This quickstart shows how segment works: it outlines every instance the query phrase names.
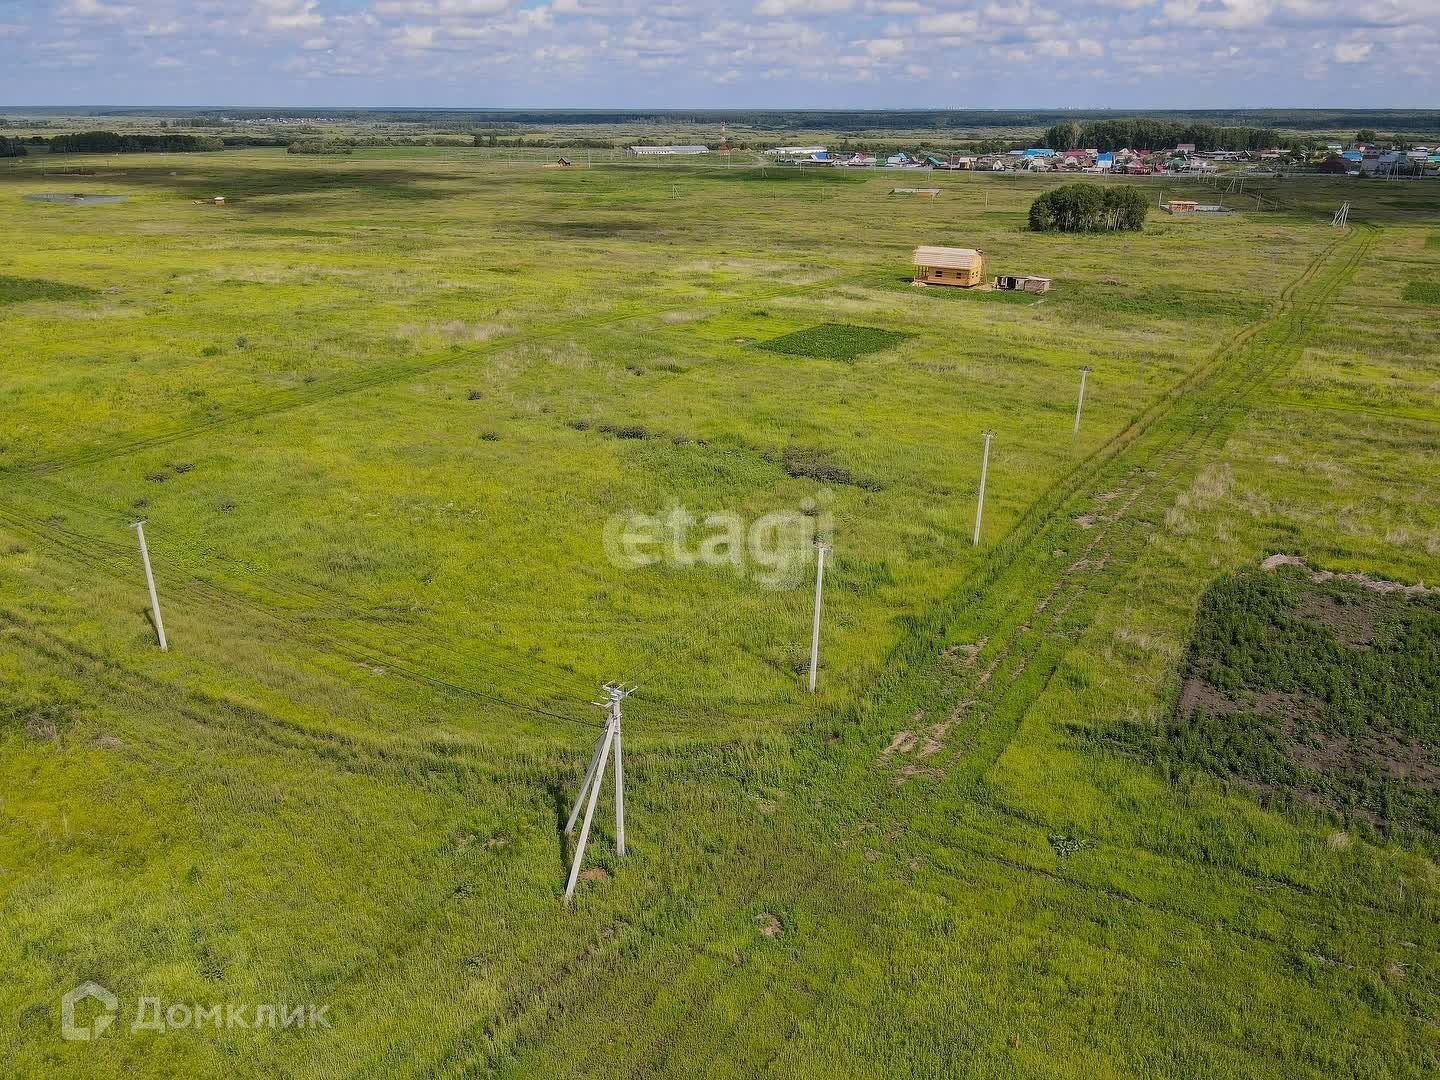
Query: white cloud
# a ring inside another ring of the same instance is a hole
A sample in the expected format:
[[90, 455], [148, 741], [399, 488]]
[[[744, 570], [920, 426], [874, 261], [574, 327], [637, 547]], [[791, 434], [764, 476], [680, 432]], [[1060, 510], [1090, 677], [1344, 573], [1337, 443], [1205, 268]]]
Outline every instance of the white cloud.
[[427, 49], [434, 46], [435, 40], [436, 28], [432, 26], [407, 26], [401, 28], [395, 37], [395, 41], [402, 47], [416, 49]]
[[101, 0], [68, 0], [59, 11], [61, 18], [81, 20], [112, 21], [125, 19], [137, 14], [138, 9], [131, 5], [106, 3]]
[[1337, 61], [1344, 64], [1359, 63], [1368, 59], [1372, 51], [1372, 45], [1367, 42], [1339, 42], [1334, 47], [1334, 56]]
[[951, 35], [972, 33], [978, 28], [978, 18], [974, 12], [949, 12], [942, 14], [923, 17], [917, 20], [918, 30], [928, 34], [944, 34]]
[[844, 14], [855, 9], [855, 0], [757, 0], [753, 10], [756, 15], [771, 17], [799, 17]]
[[543, 63], [554, 61], [568, 64], [585, 58], [590, 55], [591, 51], [588, 47], [581, 45], [557, 45], [541, 47], [533, 51], [532, 56], [536, 61]]
[[1273, 0], [1169, 0], [1163, 5], [1162, 16], [1173, 24], [1204, 29], [1234, 29], [1259, 25], [1274, 12], [1275, 6]]
[[920, 3], [915, 0], [867, 0], [864, 10], [869, 13], [889, 15], [923, 15], [933, 10], [933, 6]]
[[906, 45], [904, 41], [892, 38], [882, 38], [869, 40], [855, 43], [862, 48], [872, 57], [889, 59], [898, 57], [906, 53]]
[[511, 6], [511, 0], [382, 0], [371, 9], [378, 15], [403, 16], [456, 17], [461, 18], [475, 16], [495, 15], [503, 12]]

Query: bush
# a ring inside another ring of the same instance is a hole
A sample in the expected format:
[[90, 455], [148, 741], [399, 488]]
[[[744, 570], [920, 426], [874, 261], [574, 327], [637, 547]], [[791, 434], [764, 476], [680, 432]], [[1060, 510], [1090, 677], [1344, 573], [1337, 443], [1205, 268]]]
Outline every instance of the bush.
[[1148, 200], [1137, 188], [1117, 186], [1105, 187], [1096, 184], [1078, 183], [1055, 188], [1036, 199], [1030, 208], [1029, 227], [1034, 231], [1091, 232], [1142, 229], [1148, 210]]

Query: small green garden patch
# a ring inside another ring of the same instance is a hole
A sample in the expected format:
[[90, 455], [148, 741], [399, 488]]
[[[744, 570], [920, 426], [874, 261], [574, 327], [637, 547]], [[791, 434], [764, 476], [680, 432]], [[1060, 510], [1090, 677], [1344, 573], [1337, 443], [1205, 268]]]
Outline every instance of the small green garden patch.
[[1412, 281], [1407, 286], [1402, 297], [1405, 301], [1413, 303], [1440, 305], [1440, 281]]
[[35, 300], [72, 300], [85, 299], [96, 295], [95, 290], [42, 279], [20, 278], [0, 275], [0, 304], [17, 303]]
[[870, 327], [827, 323], [797, 331], [757, 345], [760, 349], [785, 354], [848, 361], [860, 356], [892, 348], [909, 336], [905, 333]]

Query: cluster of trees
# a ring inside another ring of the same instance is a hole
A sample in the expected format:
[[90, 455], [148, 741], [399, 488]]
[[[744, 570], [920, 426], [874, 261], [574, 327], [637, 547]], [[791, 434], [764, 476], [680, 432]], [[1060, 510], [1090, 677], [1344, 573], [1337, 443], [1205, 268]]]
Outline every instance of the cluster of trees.
[[1105, 186], [1089, 183], [1076, 183], [1053, 188], [1035, 200], [1029, 212], [1029, 228], [1035, 231], [1090, 232], [1122, 230], [1141, 230], [1149, 208], [1148, 198], [1139, 189], [1127, 186]]
[[[615, 149], [619, 144], [613, 139], [575, 137], [569, 138], [545, 138], [527, 137], [503, 138], [492, 132], [488, 134], [478, 133], [473, 136], [472, 145], [476, 147], [504, 147], [560, 149], [569, 148], [592, 149]], [[664, 143], [678, 140], [658, 138], [653, 142]], [[711, 143], [711, 149], [718, 147], [718, 143]]]
[[219, 151], [225, 147], [221, 139], [213, 137], [181, 134], [147, 135], [120, 134], [108, 131], [89, 131], [80, 133], [54, 136], [50, 141], [51, 153], [117, 153], [140, 152], [188, 152]]
[[1264, 149], [1284, 146], [1284, 141], [1278, 131], [1269, 128], [1217, 126], [1213, 124], [1169, 121], [1146, 117], [1136, 117], [1125, 119], [1109, 119], [1087, 122], [1069, 120], [1046, 129], [1043, 139], [1045, 146], [1059, 150], [1090, 148], [1108, 151], [1130, 148], [1160, 149], [1191, 142], [1200, 151], [1226, 150], [1231, 151]]
[[25, 156], [28, 152], [24, 143], [18, 139], [11, 139], [4, 137], [0, 137], [0, 157], [16, 157]]
[[353, 153], [353, 148], [346, 143], [338, 141], [315, 139], [293, 141], [289, 144], [287, 150], [288, 154], [312, 154], [316, 155], [349, 154]]
[[351, 147], [372, 147], [437, 146], [472, 146], [471, 138], [460, 136], [435, 135], [423, 136], [380, 136], [341, 136], [328, 141]]

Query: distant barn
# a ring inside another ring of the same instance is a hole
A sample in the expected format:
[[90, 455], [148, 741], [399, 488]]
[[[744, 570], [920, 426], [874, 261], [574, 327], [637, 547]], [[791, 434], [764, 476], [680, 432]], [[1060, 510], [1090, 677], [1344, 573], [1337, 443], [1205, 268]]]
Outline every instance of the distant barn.
[[915, 249], [912, 259], [915, 270], [914, 281], [919, 284], [935, 284], [965, 287], [972, 287], [980, 284], [983, 278], [983, 252], [977, 249], [924, 246]]

